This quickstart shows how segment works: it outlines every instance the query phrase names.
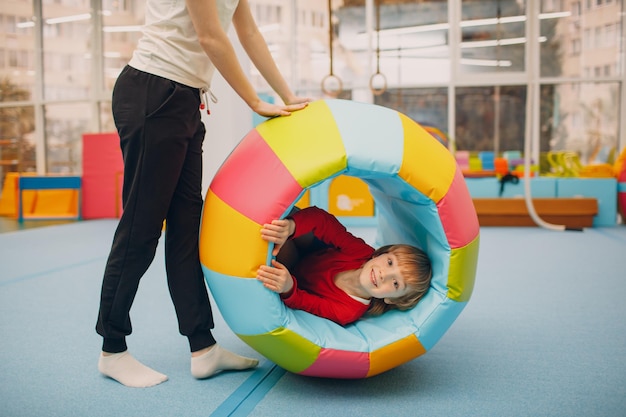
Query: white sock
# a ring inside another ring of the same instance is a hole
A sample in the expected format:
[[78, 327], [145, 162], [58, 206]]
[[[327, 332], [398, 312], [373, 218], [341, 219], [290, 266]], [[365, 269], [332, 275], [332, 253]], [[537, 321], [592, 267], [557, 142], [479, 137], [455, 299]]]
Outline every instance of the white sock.
[[167, 376], [156, 371], [144, 365], [135, 359], [128, 351], [105, 356], [101, 353], [98, 364], [98, 368], [101, 373], [113, 379], [126, 386], [133, 387], [150, 387], [161, 383], [167, 380]]
[[207, 352], [199, 356], [191, 358], [191, 372], [194, 377], [198, 379], [202, 379], [210, 377], [223, 370], [243, 370], [252, 368], [258, 366], [259, 360], [241, 356], [224, 349], [217, 344]]

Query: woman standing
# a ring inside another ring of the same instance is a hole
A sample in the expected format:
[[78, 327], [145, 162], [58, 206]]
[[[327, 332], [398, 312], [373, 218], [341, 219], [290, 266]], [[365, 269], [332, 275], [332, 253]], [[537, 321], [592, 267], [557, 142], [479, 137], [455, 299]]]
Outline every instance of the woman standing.
[[[218, 346], [211, 332], [214, 322], [198, 255], [198, 242], [202, 203], [202, 148], [205, 132], [199, 109], [207, 110], [211, 79], [216, 69], [253, 111], [263, 116], [285, 116], [306, 106], [308, 99], [295, 96], [281, 75], [253, 18], [247, 0], [147, 0], [144, 32], [129, 63], [122, 71], [113, 90], [112, 107], [124, 160], [123, 212], [116, 230], [103, 278], [100, 307], [96, 330], [104, 338], [98, 366], [101, 373], [127, 386], [148, 387], [166, 381], [166, 376], [142, 364], [128, 353], [126, 338], [132, 330], [129, 314], [141, 278], [153, 261], [165, 219], [165, 258], [168, 286], [178, 319], [180, 333], [188, 338], [191, 352], [191, 374], [197, 378], [207, 378], [225, 369], [248, 369], [257, 365], [257, 360], [238, 356]], [[262, 101], [245, 75], [226, 33], [231, 22], [244, 49], [252, 62], [285, 104], [277, 105]]]

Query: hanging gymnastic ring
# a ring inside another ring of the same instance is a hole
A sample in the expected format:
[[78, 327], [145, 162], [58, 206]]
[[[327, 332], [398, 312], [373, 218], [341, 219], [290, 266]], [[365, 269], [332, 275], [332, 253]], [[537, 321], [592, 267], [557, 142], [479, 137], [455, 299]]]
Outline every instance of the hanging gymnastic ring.
[[[382, 95], [387, 89], [387, 80], [385, 75], [380, 72], [376, 72], [370, 77], [369, 84], [370, 89], [373, 94], [373, 95], [378, 96]], [[379, 88], [374, 87], [374, 83], [376, 78], [382, 78], [383, 82], [383, 86]]]
[[[337, 76], [331, 73], [324, 77], [321, 82], [321, 88], [323, 92], [331, 98], [337, 98], [343, 91], [343, 84], [341, 79]], [[335, 80], [338, 85], [338, 89], [334, 90], [327, 88], [327, 81]]]

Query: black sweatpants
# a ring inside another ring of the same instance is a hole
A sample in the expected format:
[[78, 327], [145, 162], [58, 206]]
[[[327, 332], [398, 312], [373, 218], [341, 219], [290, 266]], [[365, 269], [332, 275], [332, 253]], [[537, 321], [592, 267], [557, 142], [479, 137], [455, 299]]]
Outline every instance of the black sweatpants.
[[211, 330], [214, 326], [211, 308], [199, 260], [198, 240], [202, 206], [202, 145], [205, 133], [199, 110], [200, 99], [199, 90], [127, 66], [120, 75], [113, 90], [112, 107], [124, 161], [123, 212], [116, 230], [104, 274], [96, 331], [104, 338], [103, 351], [117, 353], [127, 349], [125, 338], [133, 331], [129, 314], [140, 280], [154, 259], [164, 220], [166, 220], [165, 243], [165, 261], [168, 285], [178, 320], [180, 334], [188, 337], [192, 353], [215, 343]]

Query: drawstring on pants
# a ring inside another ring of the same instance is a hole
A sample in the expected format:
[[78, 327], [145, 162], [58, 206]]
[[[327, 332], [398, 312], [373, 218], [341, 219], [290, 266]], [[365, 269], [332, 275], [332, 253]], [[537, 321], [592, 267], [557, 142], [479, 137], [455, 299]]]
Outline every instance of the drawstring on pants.
[[209, 87], [204, 87], [200, 89], [200, 100], [201, 98], [200, 110], [202, 110], [206, 109], [208, 115], [210, 115], [210, 111], [208, 103], [207, 94], [213, 104], [218, 102], [218, 101], [217, 97], [213, 94]]

